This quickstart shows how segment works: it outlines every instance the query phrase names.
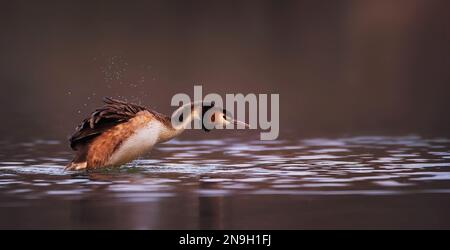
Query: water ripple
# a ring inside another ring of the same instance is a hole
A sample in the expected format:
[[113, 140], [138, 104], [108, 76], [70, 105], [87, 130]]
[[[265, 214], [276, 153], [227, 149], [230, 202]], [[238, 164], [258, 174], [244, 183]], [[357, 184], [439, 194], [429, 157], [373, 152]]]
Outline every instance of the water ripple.
[[[61, 148], [61, 142], [49, 140], [42, 140], [0, 145], [5, 153], [0, 160], [0, 192], [29, 199], [47, 197], [77, 199], [77, 197], [110, 197], [129, 202], [150, 202], [187, 193], [203, 196], [225, 196], [235, 194], [259, 195], [264, 194], [307, 195], [397, 195], [415, 193], [448, 193], [450, 188], [450, 140], [445, 138], [422, 138], [418, 136], [389, 137], [384, 136], [361, 136], [332, 139], [321, 138], [298, 140], [263, 141], [239, 139], [188, 141], [177, 140], [161, 145], [149, 155], [117, 169], [85, 173], [70, 172], [64, 171], [64, 166], [71, 157], [70, 153]], [[26, 153], [17, 149], [27, 148]]]

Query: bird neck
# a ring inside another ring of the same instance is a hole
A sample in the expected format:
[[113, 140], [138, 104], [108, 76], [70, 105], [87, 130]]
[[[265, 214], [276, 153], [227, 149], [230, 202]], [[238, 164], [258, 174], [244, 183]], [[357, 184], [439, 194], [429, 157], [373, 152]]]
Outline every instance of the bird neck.
[[[163, 128], [160, 133], [158, 142], [165, 142], [174, 138], [180, 135], [184, 130], [190, 126], [191, 122], [195, 119], [196, 111], [191, 111], [192, 104], [186, 104], [176, 110], [171, 117], [167, 117], [167, 121], [164, 124]], [[171, 118], [177, 119], [181, 116], [182, 118], [181, 122], [177, 122], [176, 124], [172, 123]]]

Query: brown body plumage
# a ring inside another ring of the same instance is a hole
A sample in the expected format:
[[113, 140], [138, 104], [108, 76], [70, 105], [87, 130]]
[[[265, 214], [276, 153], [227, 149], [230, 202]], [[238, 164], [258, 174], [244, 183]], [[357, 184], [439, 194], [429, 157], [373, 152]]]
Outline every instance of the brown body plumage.
[[124, 141], [132, 135], [140, 128], [154, 120], [160, 122], [170, 128], [170, 118], [154, 111], [149, 110], [142, 106], [108, 98], [104, 99], [105, 105], [96, 110], [77, 127], [75, 132], [69, 139], [71, 148], [76, 151], [76, 155], [73, 161], [67, 167], [68, 170], [73, 170], [85, 168], [95, 168], [105, 166], [112, 155], [121, 145]]

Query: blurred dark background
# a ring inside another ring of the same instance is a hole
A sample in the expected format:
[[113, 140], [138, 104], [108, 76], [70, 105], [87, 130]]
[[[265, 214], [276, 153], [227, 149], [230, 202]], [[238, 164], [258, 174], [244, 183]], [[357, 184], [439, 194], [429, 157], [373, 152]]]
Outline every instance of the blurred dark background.
[[15, 1], [0, 1], [0, 48], [1, 120], [0, 131], [3, 137], [37, 138], [41, 137], [64, 139], [87, 113], [100, 104], [103, 96], [119, 97], [145, 104], [162, 112], [171, 113], [170, 100], [175, 93], [183, 92], [193, 95], [193, 84], [202, 84], [204, 92], [231, 93], [280, 93], [281, 135], [292, 132], [300, 137], [354, 134], [421, 134], [450, 135], [450, 14], [450, 0], [434, 0], [272, 1], [184, 1]]

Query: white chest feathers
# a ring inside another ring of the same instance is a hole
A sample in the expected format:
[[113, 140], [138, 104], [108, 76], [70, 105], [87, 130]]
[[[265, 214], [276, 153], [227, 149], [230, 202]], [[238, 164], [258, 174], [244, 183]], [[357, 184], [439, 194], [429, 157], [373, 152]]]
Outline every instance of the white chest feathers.
[[162, 124], [158, 121], [154, 121], [149, 123], [148, 125], [139, 129], [132, 135], [127, 139], [123, 141], [121, 145], [112, 155], [109, 160], [107, 164], [109, 166], [115, 166], [122, 165], [131, 161], [137, 158], [150, 151], [157, 142], [162, 128]]

